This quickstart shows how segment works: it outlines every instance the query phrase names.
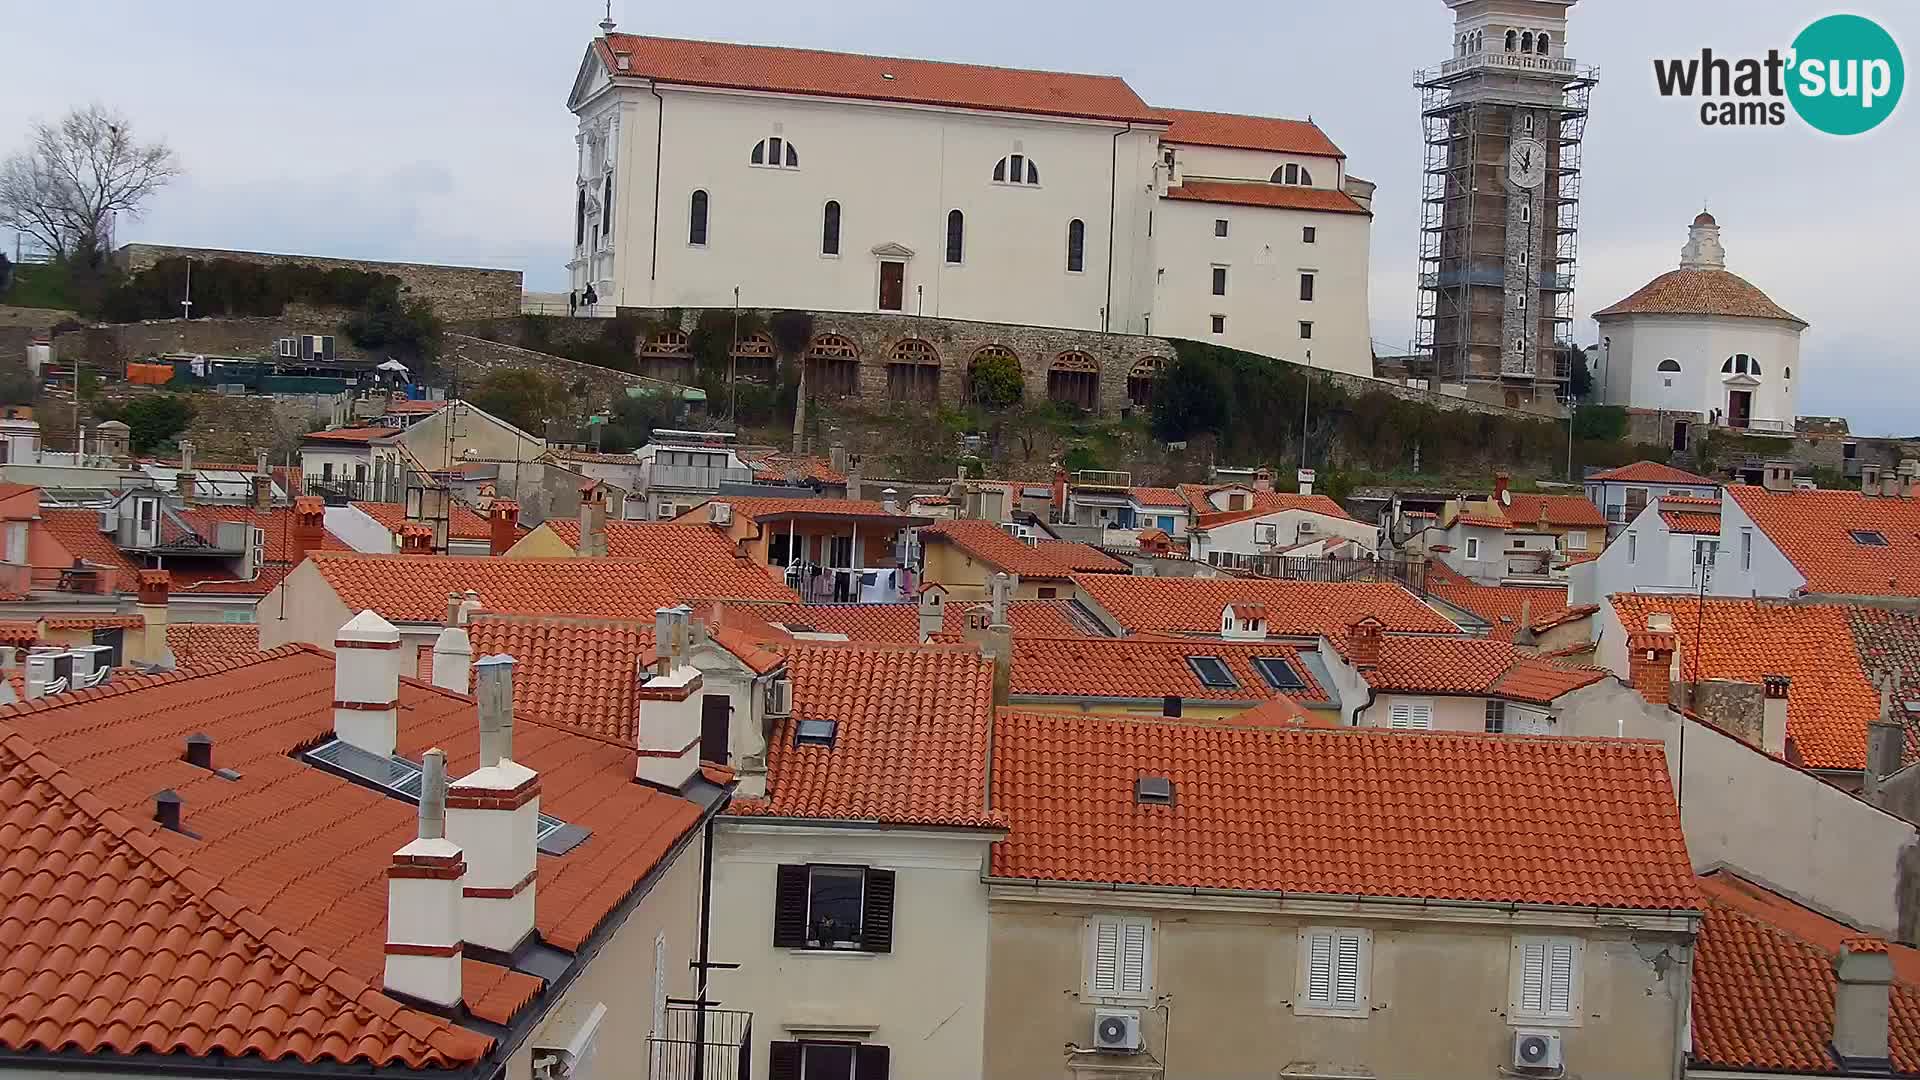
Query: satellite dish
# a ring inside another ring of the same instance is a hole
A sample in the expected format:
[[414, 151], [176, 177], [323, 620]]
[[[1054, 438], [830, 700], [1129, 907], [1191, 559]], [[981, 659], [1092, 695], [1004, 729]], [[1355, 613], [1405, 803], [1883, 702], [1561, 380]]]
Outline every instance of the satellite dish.
[[1500, 503], [1504, 506], [1511, 506], [1511, 491], [1503, 489], [1500, 493], [1499, 498]]

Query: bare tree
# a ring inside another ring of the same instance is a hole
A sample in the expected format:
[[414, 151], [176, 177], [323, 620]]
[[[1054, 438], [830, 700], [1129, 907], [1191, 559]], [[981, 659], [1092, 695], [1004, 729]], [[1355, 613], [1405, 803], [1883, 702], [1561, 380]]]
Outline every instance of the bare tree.
[[149, 197], [179, 173], [174, 153], [164, 142], [136, 143], [126, 118], [95, 103], [71, 112], [57, 124], [35, 123], [26, 148], [0, 162], [0, 226], [8, 226], [40, 242], [56, 255], [69, 255], [85, 247], [105, 247], [108, 228], [115, 214], [139, 215]]

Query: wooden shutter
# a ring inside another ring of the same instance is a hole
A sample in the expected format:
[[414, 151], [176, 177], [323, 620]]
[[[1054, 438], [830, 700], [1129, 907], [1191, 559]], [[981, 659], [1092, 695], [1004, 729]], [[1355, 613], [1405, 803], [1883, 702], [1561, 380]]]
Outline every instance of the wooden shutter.
[[1112, 920], [1096, 920], [1094, 928], [1094, 953], [1090, 987], [1095, 995], [1119, 993], [1120, 923]]
[[1522, 944], [1520, 949], [1521, 970], [1519, 1004], [1523, 1012], [1535, 1015], [1545, 1013], [1546, 993], [1547, 946], [1544, 942], [1530, 941]]
[[1403, 702], [1396, 702], [1391, 706], [1390, 719], [1390, 726], [1394, 729], [1405, 729], [1412, 727], [1412, 712], [1410, 704]]
[[1547, 956], [1544, 1013], [1556, 1016], [1566, 1016], [1572, 1013], [1573, 986], [1575, 961], [1573, 945], [1569, 942], [1557, 941], [1546, 947]]
[[855, 1080], [886, 1080], [889, 1074], [890, 1062], [890, 1051], [888, 1046], [875, 1044], [861, 1044], [855, 1048]]
[[1119, 988], [1122, 994], [1145, 994], [1148, 987], [1148, 925], [1142, 921], [1130, 920], [1121, 925]]
[[894, 871], [870, 868], [865, 871], [865, 882], [861, 946], [865, 952], [890, 953], [893, 931], [895, 887], [895, 875]]
[[773, 943], [776, 948], [801, 948], [805, 945], [809, 879], [809, 868], [805, 865], [782, 865], [777, 868], [776, 895], [774, 899]]
[[1361, 1003], [1361, 968], [1363, 953], [1361, 937], [1357, 932], [1347, 931], [1336, 935], [1334, 946], [1333, 994], [1332, 1005], [1346, 1007], [1355, 1007]]
[[1334, 963], [1334, 939], [1331, 933], [1314, 932], [1308, 935], [1308, 959], [1306, 997], [1310, 1004], [1322, 1006], [1331, 1005], [1333, 1001]]
[[801, 1080], [801, 1047], [798, 1042], [784, 1041], [773, 1041], [769, 1047], [768, 1080]]
[[1395, 729], [1420, 730], [1427, 730], [1432, 728], [1432, 705], [1427, 702], [1396, 701], [1390, 710], [1390, 726]]

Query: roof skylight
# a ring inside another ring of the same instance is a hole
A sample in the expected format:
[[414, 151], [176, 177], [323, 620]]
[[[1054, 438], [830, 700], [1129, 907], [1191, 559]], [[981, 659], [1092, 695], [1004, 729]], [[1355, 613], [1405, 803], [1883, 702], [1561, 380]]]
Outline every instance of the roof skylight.
[[1233, 689], [1239, 686], [1237, 679], [1218, 656], [1188, 656], [1186, 661], [1205, 687], [1220, 689]]
[[[416, 805], [420, 798], [423, 773], [419, 764], [398, 755], [383, 758], [337, 739], [332, 739], [301, 755], [309, 763], [364, 786], [372, 787], [394, 798]], [[564, 855], [588, 837], [591, 831], [542, 812], [537, 820], [536, 843], [541, 854]]]
[[1276, 690], [1298, 690], [1305, 689], [1307, 684], [1283, 657], [1257, 657], [1251, 662], [1270, 687]]

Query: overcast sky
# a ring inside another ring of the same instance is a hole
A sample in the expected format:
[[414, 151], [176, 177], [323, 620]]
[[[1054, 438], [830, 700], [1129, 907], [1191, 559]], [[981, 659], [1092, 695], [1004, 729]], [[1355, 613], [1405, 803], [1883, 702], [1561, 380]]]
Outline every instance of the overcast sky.
[[[603, 7], [592, 0], [336, 1], [302, 6], [201, 0], [190, 3], [0, 3], [8, 69], [0, 99], [0, 149], [18, 146], [28, 122], [93, 99], [125, 111], [141, 134], [167, 138], [187, 172], [117, 239], [518, 267], [536, 291], [563, 287], [575, 128], [564, 98]], [[1875, 133], [1841, 141], [1804, 128], [1704, 129], [1693, 107], [1656, 95], [1650, 60], [1655, 56], [1763, 54], [1830, 9], [1824, 0], [1585, 0], [1572, 11], [1569, 54], [1601, 69], [1587, 136], [1578, 289], [1581, 342], [1598, 339], [1586, 316], [1676, 265], [1687, 223], [1705, 202], [1720, 220], [1731, 267], [1813, 325], [1804, 340], [1802, 412], [1846, 415], [1860, 434], [1914, 433], [1913, 296], [1920, 102], [1909, 100]], [[753, 0], [683, 5], [614, 3], [623, 31], [1119, 74], [1151, 104], [1314, 118], [1349, 155], [1350, 172], [1378, 182], [1372, 245], [1372, 330], [1383, 351], [1406, 347], [1415, 303], [1420, 125], [1411, 73], [1451, 54], [1451, 14], [1441, 0], [1219, 0], [1197, 8], [1155, 0], [974, 0], [958, 6], [885, 0]], [[1848, 9], [1880, 20], [1915, 55], [1920, 9], [1909, 0], [1857, 0]]]

